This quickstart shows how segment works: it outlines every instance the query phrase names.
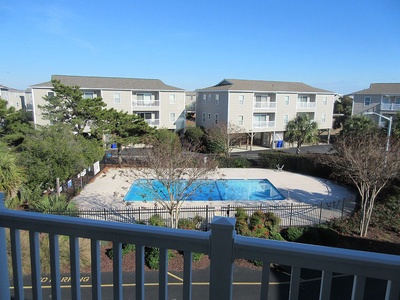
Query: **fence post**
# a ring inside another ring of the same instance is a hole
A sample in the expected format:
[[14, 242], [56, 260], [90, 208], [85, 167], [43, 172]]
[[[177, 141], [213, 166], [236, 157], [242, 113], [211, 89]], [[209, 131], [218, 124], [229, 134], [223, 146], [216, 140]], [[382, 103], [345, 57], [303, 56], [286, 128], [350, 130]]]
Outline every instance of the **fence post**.
[[319, 226], [321, 224], [322, 216], [323, 202], [321, 202], [320, 205], [320, 209], [319, 222]]
[[206, 205], [206, 228], [208, 228], [209, 220], [209, 207], [210, 206]]
[[233, 251], [234, 247], [235, 231], [235, 218], [226, 218], [217, 216], [213, 218], [211, 225], [210, 244], [210, 281], [209, 300], [230, 300], [232, 297], [233, 269], [234, 255]]
[[141, 220], [141, 208], [139, 205], [138, 211], [138, 215], [139, 217], [138, 216], [140, 222]]
[[341, 218], [343, 218], [344, 212], [345, 202], [346, 198], [343, 198], [342, 201], [342, 207], [341, 214]]
[[228, 204], [227, 213], [227, 217], [231, 216], [230, 215], [230, 204]]
[[103, 209], [104, 213], [104, 220], [107, 221], [106, 209], [105, 208]]
[[293, 226], [292, 225], [292, 221], [293, 209], [293, 203], [291, 203], [290, 216], [289, 223], [289, 227]]
[[[8, 255], [6, 244], [6, 235], [5, 228], [1, 227], [0, 230], [0, 279], [1, 277], [0, 284], [0, 296], [1, 294], [4, 299], [10, 299], [10, 283], [8, 271], [8, 259], [7, 255]], [[1, 191], [0, 194], [0, 209], [5, 209], [4, 204], [4, 195]]]

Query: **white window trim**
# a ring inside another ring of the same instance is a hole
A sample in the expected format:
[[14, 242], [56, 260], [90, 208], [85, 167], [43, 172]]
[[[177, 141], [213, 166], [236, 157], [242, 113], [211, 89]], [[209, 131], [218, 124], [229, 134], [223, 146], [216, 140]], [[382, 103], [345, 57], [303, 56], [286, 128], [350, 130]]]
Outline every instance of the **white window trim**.
[[206, 120], [206, 112], [203, 112], [202, 115], [202, 122], [205, 122]]
[[284, 102], [286, 106], [290, 105], [290, 96], [285, 96]]
[[[369, 96], [365, 96], [364, 99], [364, 106], [368, 106], [371, 105], [371, 97]], [[369, 103], [367, 105], [366, 103], [366, 99], [369, 99]]]
[[239, 104], [240, 106], [244, 106], [245, 102], [245, 96], [243, 95], [239, 95]]
[[121, 98], [120, 93], [114, 93], [114, 104], [120, 104], [121, 102]]
[[172, 104], [176, 104], [176, 95], [174, 94], [170, 94], [169, 99], [169, 103]]
[[170, 123], [174, 123], [176, 121], [175, 116], [176, 116], [175, 112], [170, 112], [169, 115], [169, 121]]
[[244, 115], [239, 115], [238, 118], [238, 125], [240, 126], [244, 126]]
[[215, 124], [218, 124], [218, 114], [215, 114]]

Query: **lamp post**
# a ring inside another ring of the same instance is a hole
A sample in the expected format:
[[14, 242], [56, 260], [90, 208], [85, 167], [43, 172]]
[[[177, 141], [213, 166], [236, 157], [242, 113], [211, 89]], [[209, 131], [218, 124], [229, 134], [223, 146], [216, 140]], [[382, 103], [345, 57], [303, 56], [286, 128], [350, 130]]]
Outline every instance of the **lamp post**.
[[383, 118], [389, 121], [389, 125], [387, 133], [387, 138], [386, 149], [385, 149], [387, 153], [389, 150], [390, 138], [391, 134], [392, 122], [392, 115], [391, 117], [387, 117], [381, 114], [374, 112], [365, 112], [365, 115], [369, 115], [373, 114], [377, 115], [381, 118]]

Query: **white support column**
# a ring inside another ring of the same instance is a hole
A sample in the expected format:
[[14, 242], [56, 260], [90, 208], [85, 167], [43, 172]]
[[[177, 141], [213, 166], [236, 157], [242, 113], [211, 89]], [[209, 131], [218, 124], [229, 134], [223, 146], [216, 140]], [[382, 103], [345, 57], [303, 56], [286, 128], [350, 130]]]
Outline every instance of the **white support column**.
[[213, 221], [211, 224], [210, 249], [210, 281], [209, 300], [228, 300], [232, 299], [233, 269], [234, 256], [233, 249], [234, 241], [236, 233], [235, 230], [235, 218], [214, 217]]

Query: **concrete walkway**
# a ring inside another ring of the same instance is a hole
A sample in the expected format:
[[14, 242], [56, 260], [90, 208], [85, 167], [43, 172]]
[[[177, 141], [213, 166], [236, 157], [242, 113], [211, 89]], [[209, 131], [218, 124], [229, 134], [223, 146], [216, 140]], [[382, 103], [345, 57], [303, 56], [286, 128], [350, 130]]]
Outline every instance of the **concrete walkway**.
[[[253, 205], [266, 204], [266, 202], [272, 202], [276, 204], [302, 203], [319, 204], [322, 202], [332, 202], [350, 198], [354, 198], [355, 192], [345, 187], [328, 180], [283, 171], [255, 168], [247, 169], [237, 168], [230, 169], [219, 169], [217, 173], [209, 177], [215, 179], [221, 178], [228, 179], [268, 179], [279, 191], [286, 199], [284, 200], [264, 201], [186, 201], [184, 206], [200, 206], [204, 205], [221, 206], [230, 204], [233, 205]], [[126, 168], [109, 169], [98, 175], [94, 181], [86, 186], [82, 191], [74, 200], [80, 209], [125, 209], [127, 204], [123, 199], [128, 191], [135, 178], [133, 174]], [[152, 207], [155, 205], [149, 202], [130, 202], [130, 206]], [[354, 203], [348, 205], [354, 205]]]

